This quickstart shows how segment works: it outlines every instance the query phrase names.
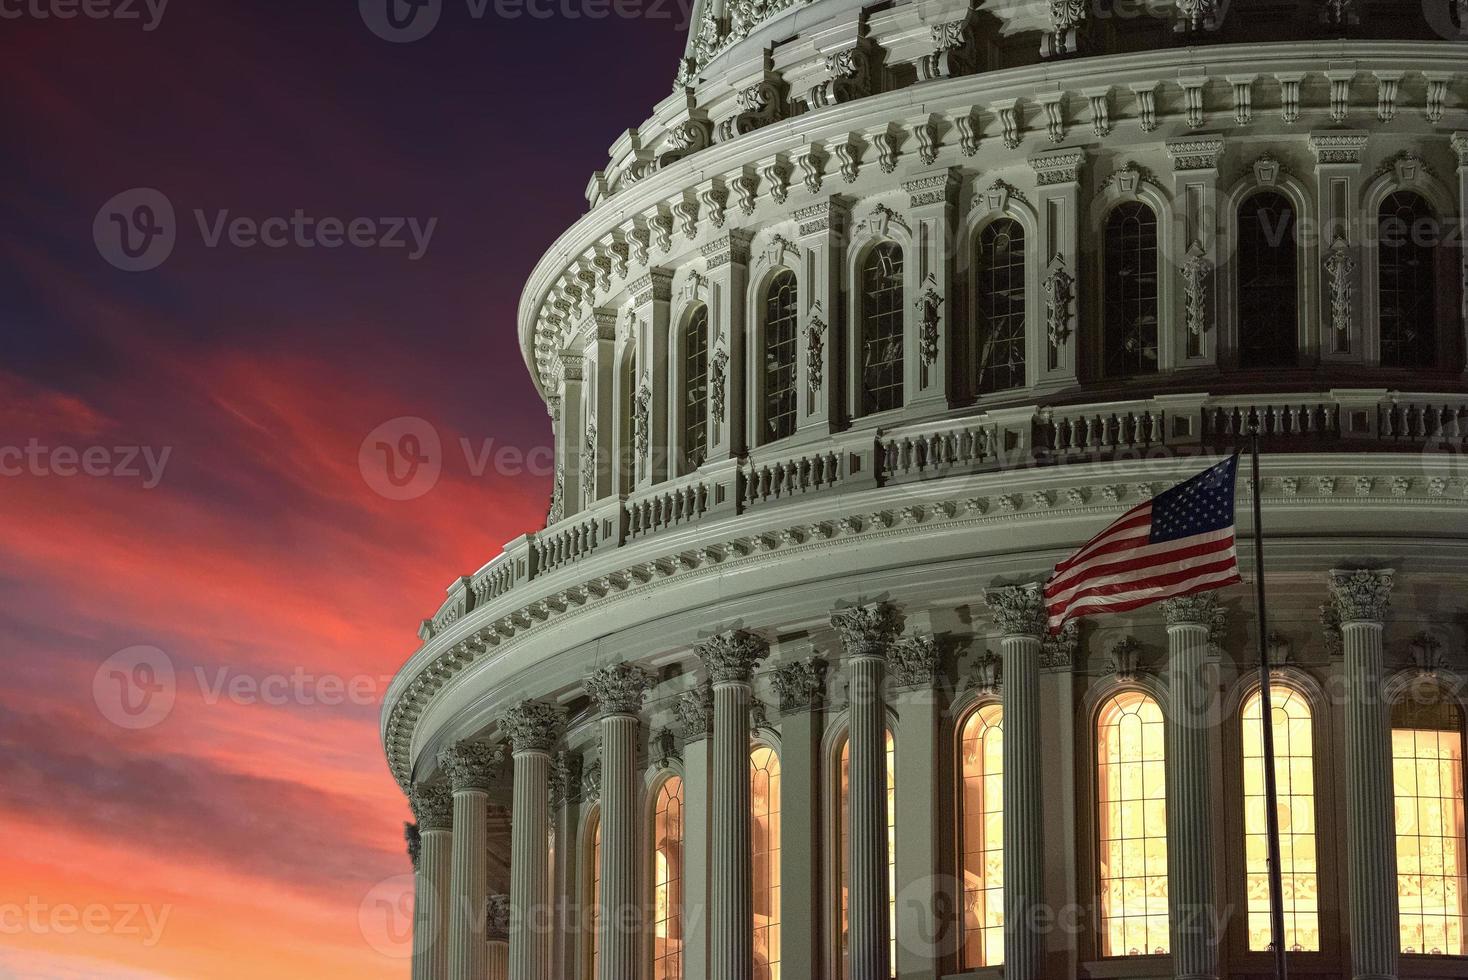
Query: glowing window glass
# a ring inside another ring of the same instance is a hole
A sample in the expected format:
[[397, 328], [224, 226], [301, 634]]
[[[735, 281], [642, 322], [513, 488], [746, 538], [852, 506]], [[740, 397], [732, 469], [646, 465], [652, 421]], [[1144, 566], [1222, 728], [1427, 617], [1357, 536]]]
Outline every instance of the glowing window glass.
[[683, 821], [683, 785], [680, 778], [673, 776], [665, 780], [660, 787], [655, 806], [654, 829], [654, 914], [653, 940], [654, 980], [680, 980], [682, 976], [683, 941], [682, 928], [683, 894], [682, 877], [684, 844]]
[[1465, 868], [1462, 716], [1456, 707], [1436, 692], [1430, 697], [1412, 696], [1392, 708], [1392, 737], [1401, 951], [1463, 956], [1468, 872]]
[[999, 965], [1003, 962], [1003, 851], [1002, 706], [991, 703], [970, 713], [963, 727], [961, 741], [961, 777], [960, 830], [964, 913], [962, 959], [964, 968]]
[[780, 980], [780, 779], [780, 762], [774, 751], [766, 747], [756, 747], [751, 754], [751, 783], [754, 883], [753, 887], [755, 980]]
[[[1295, 951], [1320, 951], [1318, 864], [1317, 860], [1312, 715], [1303, 694], [1286, 686], [1271, 685], [1271, 699], [1286, 947]], [[1242, 712], [1243, 771], [1248, 942], [1250, 950], [1267, 951], [1272, 942], [1268, 867], [1265, 776], [1260, 695], [1257, 691], [1246, 700]]]
[[1099, 865], [1102, 951], [1105, 956], [1163, 955], [1169, 951], [1164, 719], [1158, 704], [1143, 692], [1127, 691], [1110, 698], [1099, 714], [1097, 730], [1097, 777], [1099, 812]]
[[[840, 827], [840, 845], [839, 858], [841, 881], [841, 923], [842, 977], [849, 977], [849, 856], [850, 744], [849, 737], [842, 746], [841, 758], [839, 823]], [[889, 926], [891, 941], [891, 963], [895, 971], [896, 963], [895, 806], [895, 746], [892, 732], [888, 730], [885, 737], [886, 757], [889, 900]]]
[[599, 810], [592, 817], [590, 857], [591, 863], [591, 894], [586, 919], [589, 931], [590, 961], [590, 975], [594, 977], [598, 974], [600, 947], [601, 883], [600, 877], [602, 836]]

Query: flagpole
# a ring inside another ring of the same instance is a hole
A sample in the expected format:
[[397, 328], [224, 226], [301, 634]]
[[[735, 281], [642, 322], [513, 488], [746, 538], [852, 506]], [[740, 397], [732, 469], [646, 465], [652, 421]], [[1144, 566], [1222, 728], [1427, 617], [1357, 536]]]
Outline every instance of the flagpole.
[[1260, 439], [1258, 420], [1250, 425], [1252, 465], [1252, 501], [1260, 691], [1260, 707], [1264, 769], [1267, 845], [1270, 904], [1270, 921], [1276, 980], [1286, 980], [1288, 973], [1286, 957], [1280, 839], [1272, 716], [1265, 593], [1262, 518], [1260, 494]]

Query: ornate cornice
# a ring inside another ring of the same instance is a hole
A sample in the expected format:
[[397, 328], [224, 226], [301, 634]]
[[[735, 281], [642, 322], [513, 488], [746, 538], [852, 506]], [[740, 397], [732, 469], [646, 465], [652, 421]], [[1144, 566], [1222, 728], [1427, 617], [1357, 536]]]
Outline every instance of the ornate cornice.
[[750, 683], [755, 665], [768, 656], [769, 649], [768, 642], [758, 635], [747, 630], [733, 629], [719, 634], [700, 644], [696, 650], [706, 669], [713, 684], [728, 683]]
[[649, 268], [646, 273], [628, 284], [627, 291], [633, 298], [633, 307], [640, 307], [652, 302], [667, 302], [671, 300], [671, 286], [674, 275], [672, 271], [660, 268]]
[[1174, 171], [1199, 171], [1216, 170], [1225, 145], [1224, 137], [1216, 134], [1202, 134], [1165, 141], [1166, 153], [1171, 160]]
[[776, 667], [771, 675], [771, 682], [778, 699], [780, 712], [784, 714], [812, 710], [820, 707], [824, 703], [826, 663], [823, 659], [814, 657], [806, 660], [782, 664]]
[[655, 685], [655, 677], [649, 670], [627, 663], [621, 663], [601, 667], [591, 673], [585, 681], [585, 687], [600, 709], [603, 717], [618, 715], [636, 715], [642, 708], [646, 693]]
[[702, 246], [701, 253], [707, 262], [708, 272], [714, 272], [730, 264], [747, 265], [750, 257], [750, 246], [753, 236], [753, 232], [731, 229], [725, 235]]
[[1312, 132], [1309, 137], [1308, 144], [1315, 156], [1317, 165], [1339, 164], [1358, 165], [1362, 162], [1362, 152], [1368, 140], [1368, 134], [1364, 132]]
[[1044, 152], [1032, 158], [1029, 163], [1036, 176], [1037, 183], [1042, 186], [1076, 182], [1079, 178], [1079, 173], [1086, 161], [1086, 154], [1083, 149], [1069, 148]]
[[886, 602], [877, 602], [840, 609], [831, 614], [830, 621], [838, 633], [847, 655], [851, 657], [887, 657], [891, 646], [902, 629], [902, 617], [896, 607]]
[[1329, 572], [1329, 588], [1331, 596], [1337, 608], [1342, 626], [1354, 623], [1383, 623], [1394, 581], [1394, 569], [1337, 569]]
[[466, 739], [442, 748], [437, 757], [438, 766], [446, 775], [454, 791], [488, 790], [500, 774], [504, 760], [503, 747]]
[[690, 742], [709, 737], [713, 732], [713, 693], [710, 685], [705, 684], [680, 696], [674, 709], [679, 718], [684, 740]]
[[1001, 632], [1006, 636], [1042, 637], [1046, 631], [1046, 615], [1042, 587], [1038, 582], [1022, 585], [1010, 586], [987, 590], [984, 595], [984, 600]]
[[512, 745], [514, 753], [529, 752], [549, 752], [561, 737], [564, 721], [564, 713], [557, 705], [535, 700], [527, 700], [516, 704], [507, 711], [501, 720], [500, 727]]
[[409, 799], [410, 806], [415, 816], [420, 834], [424, 832], [439, 830], [451, 830], [453, 821], [453, 795], [448, 783], [434, 783], [432, 784], [420, 784], [414, 787]]
[[942, 666], [942, 647], [932, 634], [920, 634], [901, 639], [892, 646], [889, 656], [889, 672], [895, 684], [900, 687], [912, 689], [923, 689], [935, 687], [941, 678]]

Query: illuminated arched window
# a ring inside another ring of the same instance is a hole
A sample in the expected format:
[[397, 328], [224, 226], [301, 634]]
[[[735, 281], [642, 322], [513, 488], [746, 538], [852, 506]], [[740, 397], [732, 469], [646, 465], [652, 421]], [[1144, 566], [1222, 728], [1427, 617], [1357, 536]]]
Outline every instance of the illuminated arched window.
[[765, 315], [764, 392], [764, 441], [769, 442], [793, 435], [796, 427], [797, 393], [796, 359], [797, 351], [797, 285], [794, 273], [783, 269], [771, 280], [766, 294]]
[[709, 322], [707, 306], [701, 304], [694, 311], [689, 320], [684, 339], [684, 431], [683, 448], [686, 465], [691, 469], [697, 469], [705, 460], [707, 451]]
[[1432, 367], [1437, 362], [1437, 251], [1444, 234], [1429, 204], [1418, 194], [1400, 191], [1388, 196], [1380, 206], [1378, 218], [1378, 275], [1380, 358], [1383, 367]]
[[1099, 814], [1099, 862], [1102, 956], [1164, 955], [1169, 949], [1164, 717], [1157, 702], [1141, 691], [1126, 691], [1113, 696], [1103, 707], [1097, 721], [1097, 779]]
[[[1317, 858], [1312, 713], [1303, 693], [1286, 686], [1271, 687], [1271, 709], [1274, 743], [1286, 949], [1301, 951], [1320, 951], [1318, 862]], [[1245, 701], [1242, 712], [1243, 771], [1248, 942], [1250, 950], [1267, 951], [1272, 941], [1267, 843], [1265, 776], [1260, 697], [1257, 691]]]
[[963, 904], [962, 966], [966, 969], [1003, 963], [1003, 807], [1002, 706], [988, 703], [970, 713], [962, 727], [960, 752], [961, 768], [960, 837]]
[[599, 966], [601, 903], [601, 852], [602, 838], [599, 807], [590, 817], [590, 840], [587, 849], [589, 856], [589, 901], [584, 918], [587, 926], [587, 958], [589, 962], [589, 977], [597, 976]]
[[1023, 227], [1014, 219], [1002, 218], [990, 223], [979, 236], [976, 267], [978, 322], [979, 328], [978, 385], [982, 394], [1024, 386], [1025, 380], [1026, 306], [1025, 238]]
[[781, 890], [780, 847], [780, 763], [775, 751], [758, 745], [751, 754], [751, 787], [754, 883], [753, 887], [755, 980], [780, 980], [780, 898]]
[[682, 931], [684, 830], [683, 825], [683, 783], [678, 776], [670, 776], [659, 786], [654, 809], [654, 869], [653, 980], [680, 980], [683, 975], [683, 935]]
[[901, 246], [890, 241], [877, 244], [867, 255], [861, 269], [860, 324], [860, 397], [859, 414], [865, 415], [901, 407], [903, 401], [904, 291], [904, 260]]
[[1120, 204], [1111, 212], [1106, 223], [1104, 246], [1104, 318], [1103, 351], [1105, 375], [1113, 377], [1155, 372], [1158, 365], [1158, 235], [1156, 214], [1144, 203], [1133, 201]]
[[1239, 359], [1241, 367], [1278, 367], [1295, 365], [1297, 352], [1298, 265], [1295, 212], [1289, 197], [1275, 191], [1264, 191], [1252, 195], [1240, 204], [1237, 214], [1238, 232], [1237, 266], [1238, 272], [1238, 305]]
[[1468, 913], [1468, 871], [1465, 867], [1463, 737], [1462, 713], [1436, 687], [1426, 696], [1417, 690], [1391, 708], [1401, 950], [1405, 953], [1464, 954], [1465, 917]]
[[[850, 843], [849, 816], [850, 794], [850, 743], [847, 737], [842, 746], [840, 767], [839, 850], [840, 877], [842, 976], [849, 977], [849, 894], [850, 870], [849, 863]], [[895, 745], [892, 732], [888, 730], [885, 735], [886, 772], [887, 792], [886, 796], [888, 848], [889, 906], [889, 928], [891, 940], [890, 962], [895, 973], [896, 965], [895, 792]]]

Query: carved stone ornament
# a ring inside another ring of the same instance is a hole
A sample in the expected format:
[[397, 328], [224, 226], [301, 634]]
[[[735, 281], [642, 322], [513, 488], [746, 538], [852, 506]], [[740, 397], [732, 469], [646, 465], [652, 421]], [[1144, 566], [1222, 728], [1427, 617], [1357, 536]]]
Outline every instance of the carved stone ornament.
[[1195, 241], [1188, 250], [1186, 258], [1179, 271], [1183, 279], [1185, 304], [1185, 324], [1187, 331], [1195, 337], [1200, 336], [1207, 328], [1207, 281], [1211, 266], [1201, 243]]
[[814, 657], [809, 659], [778, 665], [771, 675], [771, 683], [778, 699], [779, 708], [782, 714], [811, 710], [820, 707], [824, 700], [825, 692], [825, 674], [828, 666], [823, 659]]
[[1078, 29], [1086, 18], [1087, 4], [1084, 0], [1050, 0], [1049, 7], [1051, 30], [1042, 37], [1041, 54], [1046, 57], [1074, 54], [1078, 49]]
[[1067, 670], [1073, 667], [1079, 648], [1079, 621], [1071, 620], [1064, 625], [1058, 634], [1050, 634], [1048, 630], [1042, 641], [1040, 665], [1042, 669], [1055, 670]]
[[651, 389], [644, 380], [635, 398], [633, 412], [634, 446], [638, 459], [645, 461], [648, 456], [650, 445], [650, 423]]
[[935, 688], [941, 676], [942, 660], [942, 649], [936, 638], [929, 633], [901, 638], [892, 648], [889, 657], [889, 671], [895, 683], [901, 687], [915, 689]]
[[565, 477], [564, 464], [558, 461], [556, 465], [552, 493], [545, 524], [549, 528], [562, 520], [564, 515], [564, 489]]
[[1216, 596], [1212, 591], [1165, 600], [1162, 604], [1166, 623], [1168, 627], [1195, 625], [1213, 628], [1219, 607]]
[[653, 687], [655, 679], [652, 673], [641, 667], [626, 663], [606, 665], [595, 670], [586, 678], [585, 688], [597, 704], [604, 717], [616, 715], [636, 715], [642, 708], [647, 691]]
[[970, 670], [968, 685], [969, 689], [981, 696], [992, 696], [1000, 691], [1002, 684], [1002, 659], [991, 651], [986, 651], [983, 655], [977, 658]]
[[1006, 636], [1042, 637], [1046, 631], [1046, 613], [1041, 584], [1036, 583], [985, 590], [984, 600], [1002, 634]]
[[756, 665], [768, 656], [769, 650], [768, 643], [757, 634], [741, 629], [733, 629], [721, 633], [698, 645], [696, 652], [703, 662], [712, 683], [749, 683]]
[[421, 857], [421, 849], [422, 845], [421, 834], [416, 823], [404, 822], [404, 834], [407, 851], [412, 866], [415, 871], [418, 869]]
[[1352, 326], [1353, 312], [1354, 276], [1356, 269], [1356, 262], [1344, 235], [1340, 232], [1325, 255], [1324, 264], [1331, 304], [1331, 329], [1340, 337], [1348, 337]]
[[602, 763], [599, 757], [584, 765], [582, 773], [580, 791], [580, 798], [583, 803], [597, 802], [601, 798], [602, 778]]
[[1049, 271], [1041, 286], [1045, 304], [1047, 337], [1051, 349], [1059, 349], [1070, 333], [1071, 305], [1074, 299], [1075, 280], [1066, 268], [1064, 257], [1057, 253], [1052, 260]]
[[558, 706], [544, 701], [528, 700], [514, 705], [505, 714], [499, 726], [506, 735], [516, 753], [529, 751], [548, 752], [560, 738], [564, 722], [564, 713]]
[[713, 693], [711, 687], [706, 684], [680, 696], [675, 707], [685, 741], [694, 741], [711, 736], [713, 732]]
[[556, 753], [551, 766], [549, 791], [549, 807], [552, 814], [563, 808], [573, 797], [580, 784], [582, 759], [580, 755], [565, 750]]
[[1440, 638], [1424, 630], [1413, 636], [1410, 642], [1414, 664], [1420, 673], [1435, 678], [1449, 666], [1447, 658], [1443, 651], [1443, 644]]
[[1343, 633], [1341, 628], [1340, 609], [1333, 600], [1320, 605], [1319, 618], [1321, 629], [1321, 633], [1328, 657], [1339, 658], [1343, 655], [1344, 649]]
[[1394, 581], [1394, 571], [1389, 569], [1331, 570], [1329, 584], [1331, 596], [1338, 608], [1342, 626], [1354, 623], [1383, 623]]
[[839, 609], [831, 614], [831, 623], [837, 632], [848, 657], [886, 657], [892, 644], [902, 630], [902, 618], [896, 607], [886, 601]]
[[584, 504], [594, 499], [596, 478], [597, 436], [597, 428], [595, 418], [587, 420], [587, 426], [580, 459], [580, 474], [582, 497]]
[[720, 346], [715, 352], [711, 362], [711, 413], [714, 421], [720, 424], [724, 422], [726, 410], [727, 372], [729, 357], [727, 350]]
[[465, 739], [445, 747], [438, 752], [437, 760], [439, 767], [446, 775], [454, 791], [478, 790], [487, 791], [500, 773], [504, 759], [502, 747]]
[[1139, 674], [1140, 644], [1134, 637], [1124, 637], [1116, 642], [1111, 649], [1107, 669], [1120, 681], [1127, 683], [1135, 681]]
[[1281, 170], [1281, 165], [1279, 160], [1271, 155], [1266, 154], [1257, 159], [1252, 166], [1256, 180], [1261, 186], [1271, 187], [1276, 185]]
[[936, 360], [938, 355], [941, 319], [941, 308], [945, 301], [938, 288], [938, 282], [935, 274], [929, 273], [923, 284], [921, 292], [916, 304], [920, 322], [918, 340], [920, 354], [925, 365], [932, 365]]
[[1173, 30], [1180, 33], [1201, 30], [1214, 31], [1219, 26], [1218, 9], [1216, 0], [1176, 0], [1176, 19]]
[[418, 784], [413, 788], [409, 802], [417, 823], [420, 833], [437, 830], [451, 830], [453, 821], [453, 799], [451, 787], [445, 782], [431, 784]]
[[807, 320], [807, 386], [811, 395], [818, 395], [823, 386], [824, 338], [828, 325], [823, 316], [823, 309], [819, 300], [815, 300], [809, 310]]
[[505, 894], [491, 894], [486, 899], [486, 938], [491, 941], [507, 942], [509, 938], [511, 911], [510, 895]]

